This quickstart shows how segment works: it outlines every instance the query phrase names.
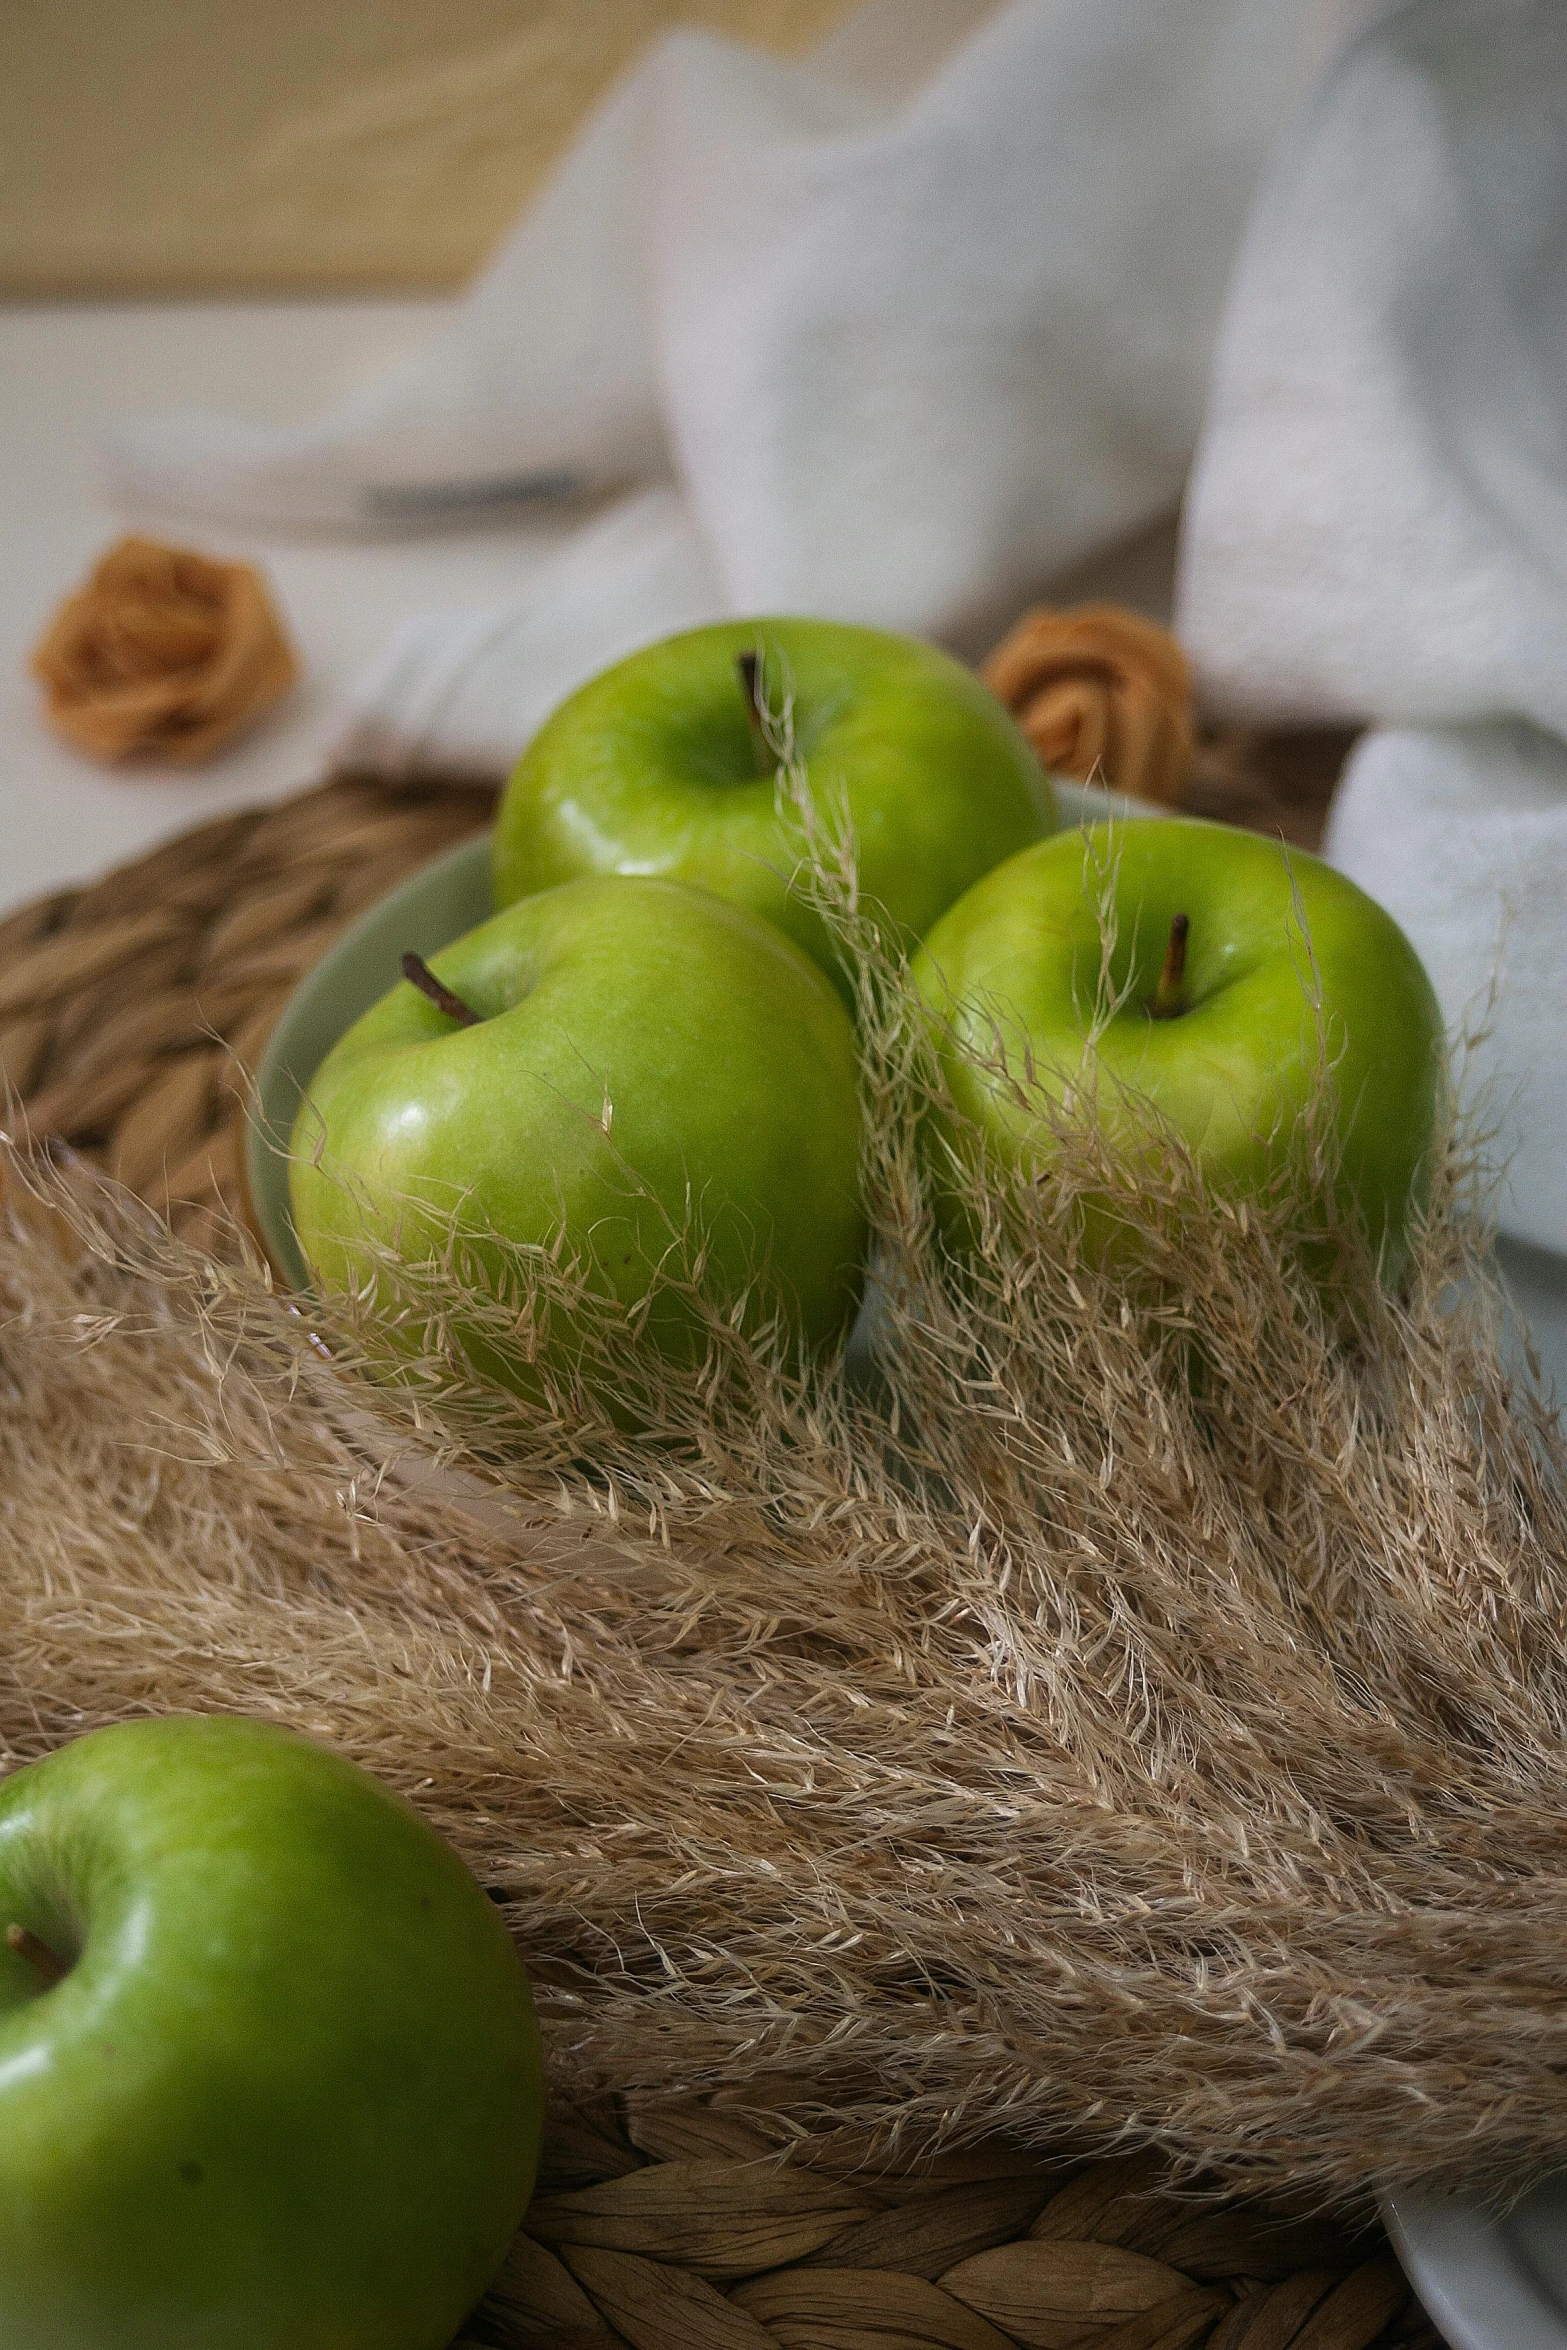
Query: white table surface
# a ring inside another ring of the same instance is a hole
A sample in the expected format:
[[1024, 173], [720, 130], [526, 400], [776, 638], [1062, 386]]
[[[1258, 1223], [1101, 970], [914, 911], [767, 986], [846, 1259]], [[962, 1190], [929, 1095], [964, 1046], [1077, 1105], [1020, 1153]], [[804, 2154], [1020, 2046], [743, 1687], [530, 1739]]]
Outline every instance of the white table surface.
[[[97, 450], [104, 425], [125, 414], [192, 402], [279, 420], [308, 416], [335, 393], [404, 351], [441, 318], [439, 301], [404, 301], [0, 306], [0, 911], [63, 882], [89, 877], [165, 837], [234, 806], [285, 796], [315, 776], [346, 686], [411, 608], [485, 602], [522, 582], [555, 542], [563, 525], [492, 523], [414, 540], [346, 541], [277, 536], [111, 506], [99, 483]], [[81, 579], [97, 555], [127, 528], [261, 562], [271, 578], [301, 653], [305, 677], [286, 706], [232, 751], [196, 771], [157, 767], [105, 769], [69, 749], [44, 726], [26, 658], [58, 600]]]

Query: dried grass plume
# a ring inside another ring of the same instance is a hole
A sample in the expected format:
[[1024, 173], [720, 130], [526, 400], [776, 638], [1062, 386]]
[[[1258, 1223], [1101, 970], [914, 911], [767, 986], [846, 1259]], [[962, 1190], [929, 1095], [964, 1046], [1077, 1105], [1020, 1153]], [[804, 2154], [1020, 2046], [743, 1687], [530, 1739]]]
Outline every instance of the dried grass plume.
[[[867, 1166], [878, 1283], [868, 1354], [807, 1366], [714, 1311], [700, 1375], [675, 1377], [548, 1252], [521, 1252], [499, 1301], [466, 1280], [458, 1236], [443, 1276], [409, 1275], [398, 1378], [372, 1377], [382, 1340], [354, 1299], [305, 1317], [250, 1266], [196, 1255], [130, 1201], [16, 1167], [79, 1232], [74, 1262], [39, 1233], [15, 1190], [0, 1253], [0, 1735], [17, 1759], [101, 1720], [176, 1707], [233, 1708], [284, 1719], [340, 1745], [412, 1795], [498, 1894], [535, 1974], [553, 2074], [571, 2093], [722, 2094], [804, 2131], [852, 2124], [911, 2147], [1005, 2132], [1039, 2146], [1149, 2147], [1237, 2182], [1348, 2198], [1421, 2177], [1509, 2190], [1560, 2164], [1567, 2076], [1567, 1453], [1532, 1384], [1511, 1374], [1459, 1158], [1448, 1160], [1402, 1297], [1364, 1289], [1351, 1327], [1329, 1324], [1277, 1210], [1212, 1201], [1173, 1138], [1123, 1194], [1146, 1274], [1118, 1279], [1084, 1261], [1072, 1202], [1122, 1180], [1096, 1125], [1060, 1123], [1048, 1182], [973, 1167], [974, 1259], [954, 1265], [935, 1239], [919, 1121], [939, 1078], [905, 975], [861, 929]], [[554, 1311], [576, 1315], [589, 1373], [525, 1398], [485, 1381], [454, 1332], [485, 1319], [509, 1345]], [[628, 1414], [594, 1403], [607, 1371]]]

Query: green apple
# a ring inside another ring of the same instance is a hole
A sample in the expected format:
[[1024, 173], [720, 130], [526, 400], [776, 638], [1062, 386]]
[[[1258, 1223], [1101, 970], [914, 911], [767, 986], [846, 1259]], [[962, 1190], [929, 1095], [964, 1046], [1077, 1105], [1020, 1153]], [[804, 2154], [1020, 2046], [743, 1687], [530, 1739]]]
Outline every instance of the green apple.
[[542, 725], [509, 781], [498, 818], [494, 864], [496, 904], [589, 872], [645, 873], [699, 884], [775, 922], [829, 970], [838, 965], [824, 922], [794, 885], [805, 845], [797, 812], [777, 794], [777, 730], [761, 720], [788, 707], [794, 745], [824, 824], [846, 816], [856, 847], [860, 888], [912, 943], [971, 882], [1055, 824], [1053, 792], [1020, 728], [972, 672], [931, 645], [880, 631], [816, 620], [779, 618], [722, 623], [673, 637], [639, 651], [582, 686]]
[[543, 2106], [539, 2050], [526, 1977], [498, 1914], [458, 1858], [408, 1805], [351, 1762], [275, 1725], [218, 1716], [139, 1721], [94, 1732], [13, 1774], [0, 1793], [0, 2068], [0, 2342], [15, 2350], [443, 2350], [500, 2262], [531, 2192]]
[[694, 1218], [706, 1250], [708, 1292], [729, 1302], [747, 1295], [756, 1316], [780, 1302], [807, 1345], [830, 1343], [847, 1329], [858, 1299], [865, 1234], [860, 1198], [858, 1073], [853, 1027], [833, 987], [806, 956], [770, 924], [706, 891], [659, 879], [585, 878], [518, 901], [414, 971], [346, 1034], [314, 1077], [296, 1125], [290, 1175], [294, 1220], [306, 1261], [327, 1287], [364, 1279], [366, 1233], [413, 1259], [441, 1249], [455, 1216], [465, 1230], [544, 1247], [563, 1239], [601, 1294], [633, 1306], [651, 1294], [648, 1334], [670, 1356], [690, 1359], [697, 1320], [678, 1282], [657, 1282], [656, 1270]]
[[[1357, 1219], [1391, 1278], [1404, 1257], [1410, 1216], [1422, 1200], [1439, 1100], [1441, 1020], [1431, 983], [1394, 919], [1350, 881], [1314, 857], [1226, 827], [1186, 819], [1065, 833], [1013, 857], [970, 890], [931, 931], [914, 965], [915, 983], [934, 1012], [947, 1083], [959, 1116], [1007, 1165], [1037, 1164], [1052, 1147], [1038, 1097], [1057, 1102], [1080, 1080], [1092, 1036], [1097, 1114], [1119, 1138], [1146, 1129], [1143, 1101], [1187, 1141], [1211, 1186], [1232, 1197], [1257, 1196], [1288, 1174], [1302, 1114], [1329, 1063], [1339, 1219]], [[1112, 934], [1109, 1017], [1097, 1023], [1103, 937]]]

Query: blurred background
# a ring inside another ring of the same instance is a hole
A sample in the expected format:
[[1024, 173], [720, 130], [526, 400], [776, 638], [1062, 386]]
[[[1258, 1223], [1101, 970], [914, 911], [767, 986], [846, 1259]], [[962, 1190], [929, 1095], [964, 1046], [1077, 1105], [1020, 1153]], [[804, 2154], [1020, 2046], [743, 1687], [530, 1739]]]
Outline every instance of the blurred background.
[[0, 294], [19, 296], [437, 290], [459, 285], [515, 219], [589, 107], [647, 42], [678, 23], [741, 37], [787, 56], [806, 51], [850, 12], [851, 0], [439, 0], [253, 0], [246, 6], [190, 0], [7, 0], [0, 12]]

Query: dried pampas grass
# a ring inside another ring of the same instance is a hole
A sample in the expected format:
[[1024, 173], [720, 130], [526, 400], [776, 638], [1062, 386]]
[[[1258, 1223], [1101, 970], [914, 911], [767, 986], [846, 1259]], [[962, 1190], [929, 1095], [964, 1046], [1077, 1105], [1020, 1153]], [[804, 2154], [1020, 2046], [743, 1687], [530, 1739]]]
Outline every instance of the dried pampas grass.
[[[438, 1277], [404, 1276], [398, 1376], [371, 1386], [353, 1366], [381, 1337], [356, 1300], [308, 1322], [271, 1294], [261, 1270], [195, 1255], [129, 1201], [26, 1173], [79, 1234], [72, 1259], [15, 1206], [0, 1244], [0, 1735], [18, 1758], [103, 1719], [171, 1708], [243, 1708], [328, 1737], [410, 1793], [498, 1894], [535, 1973], [554, 2076], [572, 2092], [711, 2093], [807, 2132], [835, 2124], [915, 2147], [996, 2133], [1099, 2150], [1145, 2145], [1235, 2183], [1347, 2198], [1421, 2177], [1510, 2189], [1559, 2164], [1567, 2115], [1567, 1510], [1562, 1439], [1531, 1386], [1510, 1377], [1460, 1162], [1450, 1153], [1401, 1299], [1362, 1285], [1333, 1317], [1297, 1266], [1298, 1209], [1216, 1203], [1170, 1138], [1131, 1182], [1088, 1114], [1059, 1116], [1049, 1180], [1014, 1182], [959, 1154], [978, 1255], [957, 1269], [937, 1244], [918, 1128], [935, 1067], [900, 970], [863, 938], [869, 1201], [879, 1261], [874, 1361], [856, 1371], [793, 1362], [782, 1328], [749, 1340], [715, 1310], [699, 1374], [665, 1371], [556, 1258], [519, 1255], [508, 1300], [466, 1294], [460, 1235]], [[522, 1345], [540, 1315], [571, 1312], [583, 1353], [524, 1399], [475, 1374], [456, 1331]], [[1084, 1259], [1077, 1205], [1112, 1194], [1135, 1246], [1118, 1276]], [[692, 1279], [691, 1246], [673, 1234], [668, 1279]]]

